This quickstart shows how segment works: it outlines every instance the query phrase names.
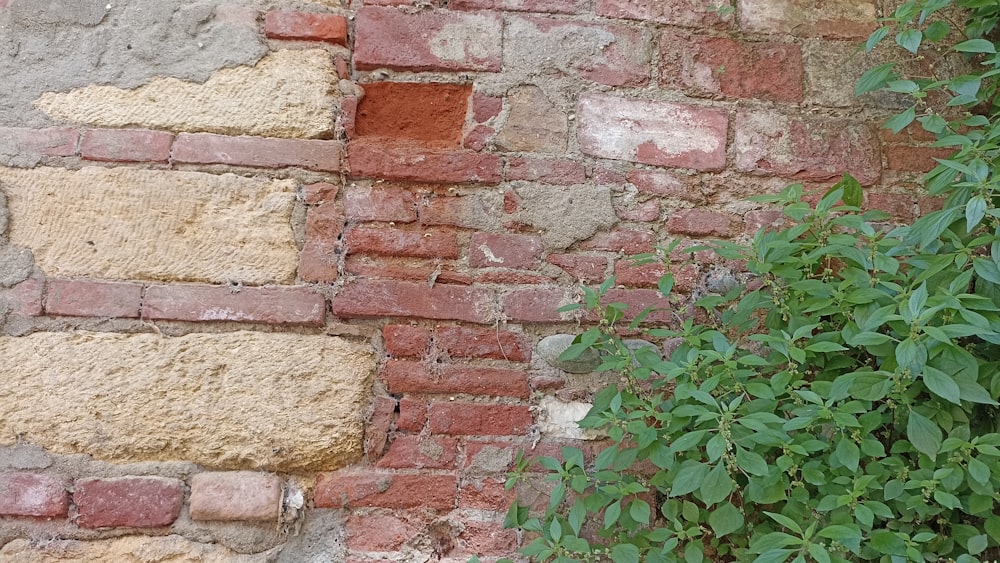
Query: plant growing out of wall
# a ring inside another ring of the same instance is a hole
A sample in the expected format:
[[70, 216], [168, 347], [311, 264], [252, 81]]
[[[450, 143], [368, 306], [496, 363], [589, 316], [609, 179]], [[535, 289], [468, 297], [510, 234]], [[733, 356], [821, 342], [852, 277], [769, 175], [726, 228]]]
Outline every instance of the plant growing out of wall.
[[[591, 347], [604, 354], [602, 369], [621, 373], [621, 383], [601, 390], [580, 426], [607, 431], [612, 443], [590, 459], [579, 449], [565, 447], [560, 458], [540, 458], [553, 488], [546, 508], [538, 514], [515, 502], [507, 514], [507, 525], [527, 530], [529, 541], [521, 552], [539, 561], [689, 562], [714, 561], [974, 561], [996, 552], [1000, 542], [1000, 437], [995, 420], [1000, 392], [1000, 189], [996, 178], [1000, 121], [996, 101], [1000, 61], [993, 36], [1000, 13], [996, 0], [911, 0], [902, 4], [867, 41], [869, 52], [890, 39], [916, 57], [927, 51], [963, 56], [972, 72], [954, 77], [906, 76], [895, 62], [873, 68], [858, 82], [858, 94], [883, 88], [912, 97], [913, 104], [885, 124], [897, 132], [914, 122], [957, 151], [927, 175], [927, 191], [943, 198], [943, 207], [906, 227], [888, 228], [878, 212], [861, 212], [861, 185], [847, 175], [810, 206], [799, 185], [754, 200], [780, 206], [788, 226], [759, 232], [747, 246], [718, 242], [711, 246], [724, 258], [744, 260], [753, 281], [724, 295], [709, 295], [692, 303], [696, 314], [677, 327], [649, 329], [648, 335], [680, 344], [665, 360], [653, 349], [629, 350], [622, 342], [622, 332], [639, 329], [638, 320], [624, 327], [621, 304], [600, 305], [613, 280], [585, 292], [585, 308], [600, 313], [601, 323], [580, 335], [564, 355], [569, 358]], [[521, 484], [535, 468], [521, 457], [507, 485]], [[658, 284], [663, 295], [672, 296], [673, 278], [668, 273]]]

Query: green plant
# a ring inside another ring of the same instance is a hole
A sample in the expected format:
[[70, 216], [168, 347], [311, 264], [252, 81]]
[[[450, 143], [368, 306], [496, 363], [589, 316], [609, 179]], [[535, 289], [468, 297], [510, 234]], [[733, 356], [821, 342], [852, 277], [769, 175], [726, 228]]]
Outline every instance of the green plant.
[[[951, 77], [930, 76], [904, 76], [894, 62], [871, 69], [858, 84], [859, 95], [881, 88], [911, 96], [914, 103], [885, 124], [897, 132], [915, 121], [957, 152], [927, 175], [927, 190], [943, 197], [943, 207], [904, 227], [889, 228], [877, 212], [861, 213], [861, 186], [847, 174], [812, 206], [804, 201], [801, 185], [755, 200], [781, 207], [789, 226], [759, 232], [748, 246], [717, 242], [710, 246], [725, 258], [745, 261], [751, 282], [725, 295], [707, 295], [690, 304], [696, 312], [677, 326], [647, 329], [647, 335], [679, 344], [667, 359], [650, 349], [628, 350], [622, 336], [642, 328], [638, 320], [623, 326], [623, 304], [600, 305], [613, 280], [585, 292], [585, 307], [601, 312], [600, 324], [582, 333], [565, 353], [568, 358], [594, 347], [605, 357], [600, 369], [620, 373], [621, 383], [601, 390], [580, 426], [606, 430], [611, 442], [591, 460], [576, 448], [564, 447], [561, 458], [539, 459], [553, 487], [547, 507], [538, 514], [515, 502], [507, 514], [507, 525], [523, 528], [534, 537], [521, 552], [539, 561], [758, 561], [974, 561], [995, 554], [1000, 543], [1000, 438], [996, 420], [1000, 383], [1000, 198], [996, 177], [1000, 132], [996, 99], [1000, 60], [991, 36], [1000, 14], [997, 0], [912, 0], [901, 5], [869, 39], [868, 51], [894, 33], [897, 46], [916, 55], [929, 46], [941, 57], [960, 57], [970, 71]], [[537, 468], [521, 457], [507, 485], [523, 483]], [[668, 274], [660, 280], [660, 292], [671, 298], [674, 279]]]

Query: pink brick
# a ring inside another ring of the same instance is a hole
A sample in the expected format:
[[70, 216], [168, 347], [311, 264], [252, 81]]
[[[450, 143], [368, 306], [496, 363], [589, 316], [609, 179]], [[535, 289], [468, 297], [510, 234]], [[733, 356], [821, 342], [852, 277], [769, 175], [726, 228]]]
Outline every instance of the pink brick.
[[318, 326], [323, 324], [325, 316], [325, 298], [305, 287], [243, 287], [238, 290], [225, 286], [176, 284], [172, 285], [152, 286], [147, 289], [143, 305], [143, 318], [153, 320], [252, 322], [272, 324], [294, 324]]
[[473, 183], [496, 184], [500, 182], [502, 162], [498, 156], [466, 150], [455, 150], [433, 149], [410, 143], [394, 143], [375, 140], [356, 140], [348, 144], [348, 155], [352, 178], [377, 178], [381, 179], [436, 183]]
[[585, 0], [451, 0], [447, 6], [452, 9], [465, 10], [499, 10], [529, 12], [567, 14], [585, 13], [589, 3]]
[[386, 325], [383, 329], [383, 336], [387, 354], [394, 357], [422, 357], [428, 352], [431, 342], [431, 333], [427, 328], [404, 325]]
[[728, 119], [726, 110], [666, 102], [622, 98], [603, 94], [587, 94], [580, 97], [578, 116], [579, 126], [578, 133], [581, 149], [584, 153], [594, 156], [662, 166], [689, 168], [700, 170], [717, 170], [725, 167]]
[[157, 477], [124, 477], [111, 479], [86, 479], [76, 481], [73, 500], [78, 510], [77, 525], [86, 528], [119, 527], [138, 527], [145, 528], [170, 526], [179, 515], [183, 498], [182, 482], [176, 479]]
[[616, 215], [623, 221], [642, 222], [653, 222], [659, 220], [660, 212], [660, 201], [656, 199], [651, 199], [641, 203], [631, 203], [627, 205], [615, 205]]
[[767, 111], [738, 113], [735, 122], [734, 148], [736, 169], [742, 172], [811, 181], [824, 181], [838, 178], [847, 170], [864, 185], [870, 185], [879, 180], [881, 173], [881, 157], [877, 137], [869, 125], [851, 120], [827, 118], [798, 118]]
[[388, 362], [383, 370], [382, 376], [390, 393], [440, 394], [459, 393], [474, 395], [505, 396], [527, 399], [528, 394], [528, 383], [527, 372], [520, 370], [456, 365], [436, 365], [432, 367], [420, 362], [393, 359]]
[[[405, 518], [402, 514], [390, 515], [374, 515], [352, 514], [346, 524], [347, 542], [349, 549], [357, 551], [380, 552], [389, 552], [398, 550], [407, 542], [418, 538], [422, 533], [426, 532], [426, 522], [415, 521]], [[371, 563], [372, 559], [365, 559], [366, 563]]]
[[783, 33], [809, 37], [821, 37], [851, 39], [864, 39], [877, 27], [878, 8], [874, 0], [826, 0], [819, 2], [812, 0], [788, 0], [779, 5], [772, 0], [738, 0], [738, 8], [742, 26], [745, 31], [765, 33]]
[[474, 267], [497, 267], [521, 269], [532, 269], [538, 266], [543, 248], [541, 238], [535, 236], [476, 233], [471, 236], [469, 254], [469, 264]]
[[430, 431], [435, 434], [484, 436], [497, 435], [523, 435], [534, 422], [529, 407], [517, 405], [496, 405], [452, 402], [444, 403], [432, 403], [428, 413]]
[[441, 326], [436, 329], [434, 340], [438, 351], [452, 358], [480, 358], [502, 360], [513, 362], [526, 362], [530, 360], [531, 352], [530, 346], [524, 341], [524, 337], [518, 333], [490, 328], [450, 326]]
[[487, 13], [468, 14], [439, 10], [421, 11], [414, 13], [387, 7], [362, 7], [355, 18], [355, 66], [361, 70], [388, 68], [395, 70], [426, 71], [442, 70], [446, 71], [465, 70], [498, 72], [501, 68], [502, 21], [498, 15]]
[[598, 282], [605, 280], [608, 264], [608, 258], [601, 256], [591, 256], [571, 254], [550, 254], [547, 258], [548, 262], [558, 267], [566, 272], [576, 280], [583, 283]]
[[782, 212], [777, 210], [755, 210], [747, 212], [744, 216], [745, 229], [747, 234], [753, 235], [762, 228], [771, 226], [780, 222], [784, 216]]
[[655, 236], [652, 232], [621, 229], [598, 234], [580, 244], [580, 250], [595, 250], [615, 252], [622, 252], [629, 255], [651, 252], [654, 250]]
[[405, 508], [425, 508], [435, 510], [447, 510], [454, 507], [457, 495], [457, 478], [450, 475], [410, 475], [383, 473], [359, 473], [339, 472], [337, 473], [322, 473], [318, 477], [314, 502], [317, 508], [366, 507]]
[[729, 216], [723, 213], [699, 209], [689, 209], [687, 210], [679, 210], [671, 212], [667, 222], [667, 229], [670, 233], [701, 237], [709, 236], [718, 237], [726, 237], [730, 234], [731, 220]]
[[449, 319], [480, 323], [491, 323], [494, 297], [493, 292], [485, 289], [441, 284], [430, 285], [425, 282], [366, 280], [359, 279], [348, 283], [341, 288], [333, 300], [334, 315], [349, 318], [409, 317], [433, 319]]
[[224, 164], [238, 166], [272, 168], [299, 167], [312, 170], [335, 172], [340, 171], [340, 162], [343, 145], [340, 141], [316, 140], [309, 140], [227, 136], [204, 133], [187, 134], [182, 132], [177, 138], [173, 146], [172, 156], [173, 162], [188, 164]]
[[344, 204], [345, 216], [349, 221], [375, 221], [405, 223], [413, 222], [417, 219], [416, 204], [416, 197], [414, 193], [403, 188], [391, 186], [352, 186], [345, 190]]
[[311, 205], [321, 204], [330, 201], [335, 201], [339, 192], [339, 186], [330, 183], [320, 182], [303, 186], [304, 198], [304, 202]]
[[728, 27], [733, 19], [731, 14], [720, 14], [717, 7], [730, 4], [728, 0], [707, 1], [703, 0], [596, 0], [596, 11], [599, 16], [649, 21], [672, 25], [701, 28], [706, 27]]
[[31, 157], [50, 156], [75, 156], [79, 133], [73, 128], [56, 128], [36, 129], [13, 127], [0, 127], [0, 146], [5, 147], [5, 152], [9, 152], [14, 155], [22, 155]]
[[798, 45], [790, 43], [749, 42], [730, 39], [682, 34], [672, 31], [666, 31], [661, 35], [660, 46], [661, 51], [660, 78], [661, 87], [680, 89], [696, 96], [714, 96], [721, 95], [734, 98], [750, 98], [789, 102], [802, 102], [804, 95], [804, 73], [802, 52]]
[[348, 231], [345, 242], [348, 254], [370, 254], [397, 257], [435, 258], [452, 259], [457, 258], [459, 252], [456, 233], [444, 230], [433, 230], [407, 231], [391, 228], [353, 228]]
[[478, 92], [473, 94], [472, 102], [473, 116], [477, 123], [484, 123], [500, 114], [503, 106], [503, 98], [490, 96]]
[[107, 130], [95, 129], [84, 132], [81, 141], [80, 151], [83, 158], [87, 160], [115, 162], [159, 162], [164, 163], [169, 160], [171, 148], [174, 138], [172, 134], [164, 132], [145, 130]]
[[138, 284], [71, 280], [49, 280], [45, 300], [45, 310], [47, 314], [56, 315], [134, 318], [139, 316], [139, 310], [142, 297], [142, 286]]
[[700, 201], [704, 198], [699, 191], [688, 186], [674, 174], [663, 172], [656, 172], [644, 170], [633, 170], [627, 174], [627, 180], [638, 188], [639, 193], [682, 199], [688, 201]]
[[280, 513], [283, 493], [283, 485], [281, 479], [275, 475], [246, 471], [235, 472], [208, 472], [195, 474], [191, 479], [190, 514], [193, 520], [244, 521], [276, 521]]
[[66, 517], [69, 506], [68, 479], [61, 476], [15, 472], [13, 473], [0, 473], [0, 516], [51, 517]]
[[506, 177], [507, 181], [516, 180], [522, 180], [559, 185], [565, 185], [580, 184], [586, 181], [585, 167], [579, 163], [571, 161], [538, 159], [532, 158], [514, 158], [509, 161]]
[[347, 45], [348, 29], [347, 20], [342, 16], [327, 14], [306, 13], [290, 11], [275, 11], [266, 13], [265, 22], [265, 35], [269, 38], [278, 39], [322, 41], [342, 45]]
[[377, 467], [398, 469], [402, 468], [423, 469], [449, 469], [454, 467], [457, 454], [457, 439], [451, 438], [399, 435], [391, 442], [388, 452], [376, 463]]
[[557, 322], [565, 320], [564, 315], [556, 311], [560, 307], [574, 301], [567, 290], [560, 288], [532, 288], [512, 291], [501, 297], [501, 307], [504, 315], [509, 319], [515, 322]]

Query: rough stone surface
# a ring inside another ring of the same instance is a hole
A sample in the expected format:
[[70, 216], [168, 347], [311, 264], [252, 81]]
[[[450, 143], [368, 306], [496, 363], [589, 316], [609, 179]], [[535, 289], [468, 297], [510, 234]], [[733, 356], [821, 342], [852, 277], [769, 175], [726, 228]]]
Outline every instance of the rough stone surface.
[[738, 9], [743, 28], [748, 31], [767, 33], [787, 33], [802, 36], [811, 36], [864, 39], [876, 26], [877, 8], [875, 0], [740, 0]]
[[0, 189], [0, 244], [7, 242], [7, 230], [9, 219], [9, 213], [7, 207], [7, 198], [1, 186]]
[[521, 86], [510, 91], [507, 98], [510, 108], [505, 125], [495, 139], [496, 146], [502, 150], [551, 153], [565, 153], [567, 140], [567, 116], [550, 102], [543, 91], [536, 86]]
[[200, 173], [128, 169], [85, 168], [79, 171], [45, 168], [30, 170], [0, 168], [0, 183], [4, 184], [11, 214], [10, 242], [32, 249], [37, 265], [49, 276], [139, 280], [168, 280], [217, 282], [240, 281], [248, 284], [291, 283], [294, 279], [298, 255], [290, 222], [295, 196], [295, 182], [244, 178], [229, 174], [219, 176]]
[[[0, 395], [7, 397], [5, 415], [0, 421], [0, 442], [8, 446], [16, 435], [55, 453], [86, 453], [98, 459], [119, 462], [184, 459], [210, 468], [295, 470], [335, 468], [359, 458], [362, 450], [362, 410], [367, 406], [374, 367], [370, 351], [327, 336], [236, 332], [165, 337], [150, 334], [70, 333], [37, 333], [22, 337], [0, 337], [0, 355], [8, 366], [0, 383]], [[40, 357], [37, 350], [49, 351]]]
[[566, 360], [560, 360], [559, 356], [574, 342], [575, 336], [570, 334], [556, 334], [544, 338], [537, 343], [536, 354], [551, 366], [569, 373], [589, 373], [595, 370], [600, 364], [599, 354], [593, 349], [584, 350], [577, 358]]
[[32, 272], [34, 263], [32, 251], [27, 248], [15, 245], [4, 245], [0, 244], [0, 287], [7, 288], [14, 286], [28, 278]]
[[58, 128], [34, 129], [15, 127], [0, 128], [0, 165], [30, 168], [36, 166], [45, 156], [73, 156], [76, 152], [76, 148], [79, 138], [79, 134], [75, 129], [63, 127]]
[[255, 554], [240, 554], [220, 545], [194, 542], [177, 534], [163, 537], [129, 536], [112, 539], [91, 541], [59, 540], [36, 543], [23, 539], [16, 539], [4, 545], [0, 552], [0, 559], [6, 563], [49, 563], [53, 562], [68, 563], [90, 563], [98, 561], [113, 561], [125, 563], [156, 562], [185, 563], [264, 563], [273, 560], [274, 551]]
[[345, 539], [343, 511], [338, 510], [314, 509], [307, 512], [303, 526], [298, 534], [290, 537], [287, 543], [282, 547], [277, 559], [277, 563], [330, 563], [347, 560], [347, 547]]
[[[169, 76], [201, 82], [220, 68], [254, 63], [267, 51], [254, 19], [227, 18], [223, 0], [131, 0], [127, 2], [107, 2], [103, 0], [81, 0], [68, 3], [61, 0], [12, 0], [0, 14], [0, 93], [0, 124], [15, 124], [36, 127], [50, 123], [30, 103], [45, 91], [65, 91], [90, 84], [106, 84], [132, 89], [157, 76]], [[261, 4], [263, 0], [244, 0], [243, 5]], [[45, 71], [40, 73], [39, 61], [44, 61]]]
[[546, 248], [566, 248], [575, 242], [589, 238], [602, 229], [606, 229], [613, 225], [617, 219], [612, 206], [610, 188], [599, 186], [594, 187], [572, 186], [549, 186], [525, 185], [516, 190], [520, 200], [519, 211], [511, 216], [516, 221], [522, 224], [529, 225], [538, 231]]
[[651, 21], [672, 25], [696, 27], [721, 27], [730, 24], [733, 19], [732, 15], [720, 13], [720, 8], [729, 5], [728, 0], [596, 0], [596, 11], [599, 16]]
[[43, 469], [52, 465], [52, 459], [45, 451], [37, 446], [29, 444], [17, 444], [11, 447], [0, 447], [0, 471], [32, 469]]
[[318, 138], [332, 135], [335, 117], [334, 108], [340, 107], [338, 91], [329, 87], [337, 80], [332, 58], [324, 50], [277, 50], [255, 65], [220, 70], [203, 83], [185, 81], [174, 78], [158, 78], [133, 90], [126, 90], [112, 86], [93, 85], [62, 93], [45, 93], [34, 103], [38, 109], [55, 120], [105, 127], [141, 127], [179, 132], [208, 132], [229, 135], [249, 135], [285, 138]]
[[226, 520], [275, 521], [280, 512], [283, 489], [281, 479], [275, 475], [244, 471], [242, 472], [222, 472], [200, 473], [193, 476], [191, 480], [191, 491], [190, 510], [191, 518], [197, 520]]
[[593, 405], [582, 402], [565, 402], [550, 396], [542, 397], [539, 405], [541, 412], [538, 422], [539, 430], [547, 437], [582, 440], [594, 440], [603, 436], [602, 432], [592, 429], [579, 428], [578, 421], [584, 418]]

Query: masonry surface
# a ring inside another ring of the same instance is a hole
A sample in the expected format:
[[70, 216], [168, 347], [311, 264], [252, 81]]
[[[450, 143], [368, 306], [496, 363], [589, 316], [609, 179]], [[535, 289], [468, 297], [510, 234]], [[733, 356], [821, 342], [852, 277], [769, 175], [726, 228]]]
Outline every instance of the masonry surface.
[[[853, 81], [876, 60], [850, 57], [884, 8], [880, 0], [738, 0], [731, 11], [692, 0], [128, 0], [0, 0], [0, 234], [0, 487], [0, 561], [347, 561], [352, 563], [493, 560], [514, 555], [523, 537], [501, 526], [513, 494], [544, 502], [544, 491], [505, 491], [505, 473], [522, 447], [532, 455], [558, 454], [561, 444], [594, 447], [602, 436], [573, 426], [607, 376], [594, 373], [596, 358], [560, 363], [558, 350], [594, 319], [556, 311], [581, 298], [580, 286], [617, 276], [609, 297], [632, 308], [658, 307], [646, 323], [675, 323], [684, 308], [670, 309], [655, 287], [666, 266], [629, 260], [674, 240], [743, 239], [779, 217], [743, 198], [799, 182], [820, 189], [849, 171], [865, 185], [866, 204], [905, 222], [936, 204], [919, 190], [919, 175], [938, 150], [918, 130], [892, 135], [877, 126], [897, 105], [892, 97], [853, 98]], [[737, 278], [739, 265], [699, 255], [695, 262], [671, 264], [682, 297], [716, 292]]]

